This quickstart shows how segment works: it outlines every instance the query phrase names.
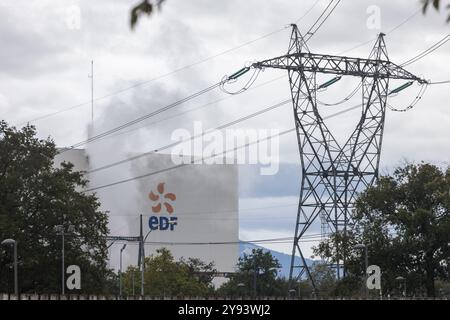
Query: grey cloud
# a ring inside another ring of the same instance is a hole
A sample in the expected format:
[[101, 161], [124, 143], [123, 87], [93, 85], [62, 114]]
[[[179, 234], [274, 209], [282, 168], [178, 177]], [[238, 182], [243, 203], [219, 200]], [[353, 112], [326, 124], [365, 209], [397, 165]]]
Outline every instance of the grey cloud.
[[0, 50], [0, 75], [11, 77], [39, 77], [40, 73], [51, 71], [57, 60], [54, 58], [70, 48], [67, 45], [53, 39], [46, 34], [37, 30], [33, 29], [31, 25], [16, 15], [14, 15], [7, 9], [0, 7], [0, 42], [2, 45], [2, 50]]

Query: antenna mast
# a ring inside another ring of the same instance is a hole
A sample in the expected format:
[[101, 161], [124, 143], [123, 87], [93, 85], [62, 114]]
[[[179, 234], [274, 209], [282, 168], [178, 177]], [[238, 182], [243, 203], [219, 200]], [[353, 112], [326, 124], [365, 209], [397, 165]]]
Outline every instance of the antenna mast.
[[94, 63], [92, 59], [91, 61], [91, 72], [89, 76], [89, 77], [91, 80], [91, 124], [93, 127], [94, 119]]

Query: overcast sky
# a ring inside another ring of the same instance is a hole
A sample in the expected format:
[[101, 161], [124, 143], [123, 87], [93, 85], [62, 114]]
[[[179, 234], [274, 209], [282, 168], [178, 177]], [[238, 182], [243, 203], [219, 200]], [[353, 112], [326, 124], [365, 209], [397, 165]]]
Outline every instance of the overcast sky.
[[[67, 146], [86, 139], [90, 115], [90, 61], [94, 60], [95, 98], [95, 132], [101, 132], [177, 100], [217, 82], [226, 74], [231, 74], [249, 62], [284, 54], [288, 45], [290, 28], [280, 29], [302, 17], [316, 1], [268, 0], [229, 0], [225, 1], [201, 0], [167, 0], [161, 11], [150, 18], [141, 18], [134, 32], [129, 28], [129, 9], [138, 1], [122, 0], [1, 0], [0, 7], [0, 116], [11, 124], [20, 125], [29, 121], [35, 124], [41, 137], [51, 136], [59, 146]], [[100, 141], [89, 147], [90, 152], [100, 152], [104, 156], [99, 161], [104, 163], [121, 158], [124, 153], [144, 151], [170, 143], [170, 133], [177, 128], [192, 129], [194, 120], [201, 120], [205, 128], [211, 128], [289, 98], [289, 86], [286, 78], [264, 83], [282, 76], [282, 71], [267, 70], [259, 76], [254, 89], [238, 96], [228, 96], [216, 90], [140, 125], [146, 126], [128, 133]], [[280, 138], [280, 175], [268, 178], [257, 178], [251, 168], [241, 174], [241, 239], [293, 236], [299, 177], [297, 137], [293, 134]], [[382, 170], [388, 172], [405, 158], [412, 161], [426, 160], [445, 166], [450, 156], [450, 89], [448, 85], [430, 86], [418, 105], [406, 113], [387, 112], [381, 164]], [[395, 1], [355, 1], [343, 0], [323, 26], [310, 40], [309, 47], [312, 52], [338, 54], [376, 37], [379, 32], [388, 32], [410, 17], [420, 6], [419, 1], [403, 0]], [[420, 13], [386, 36], [386, 43], [391, 60], [399, 64], [429, 47], [448, 33], [450, 26], [445, 24], [446, 14], [430, 11], [425, 17]], [[447, 44], [406, 69], [431, 81], [450, 80], [450, 51]], [[284, 130], [294, 126], [291, 106], [287, 105], [237, 126], [243, 128], [276, 128]], [[349, 78], [341, 81], [319, 96], [325, 102], [338, 102], [358, 84], [358, 78]], [[327, 122], [341, 142], [356, 124], [356, 114], [348, 113]], [[329, 2], [321, 0], [298, 24], [301, 31], [306, 31]], [[415, 85], [389, 101], [394, 107], [403, 108], [417, 95], [419, 87]], [[381, 14], [380, 29], [368, 29], [367, 24], [367, 7], [378, 6]], [[281, 30], [255, 42], [167, 76], [162, 76], [277, 30]], [[373, 41], [345, 54], [351, 56], [368, 57]], [[358, 102], [357, 98], [346, 105], [320, 110], [325, 114], [336, 112]], [[176, 114], [222, 98], [228, 99], [182, 115]], [[31, 120], [80, 104], [72, 109], [38, 121]], [[288, 253], [291, 249], [289, 245], [280, 244], [270, 246]], [[321, 76], [318, 81], [327, 81], [331, 76]], [[259, 207], [269, 209], [253, 210]]]

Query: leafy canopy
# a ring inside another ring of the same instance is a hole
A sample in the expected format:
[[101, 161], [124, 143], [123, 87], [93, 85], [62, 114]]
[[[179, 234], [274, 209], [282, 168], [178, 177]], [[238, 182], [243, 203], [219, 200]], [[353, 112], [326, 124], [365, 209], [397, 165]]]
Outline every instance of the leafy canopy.
[[[34, 126], [26, 126], [19, 130], [13, 127], [9, 127], [5, 121], [0, 121], [0, 240], [11, 238], [18, 242], [19, 274], [20, 272], [19, 286], [22, 293], [29, 292], [52, 293], [60, 292], [61, 276], [61, 239], [54, 226], [63, 224], [67, 232], [69, 224], [74, 226], [74, 232], [65, 240], [65, 265], [74, 264], [80, 266], [82, 274], [82, 292], [102, 293], [111, 274], [106, 266], [107, 254], [105, 237], [108, 231], [106, 214], [98, 210], [100, 205], [95, 195], [86, 195], [80, 190], [88, 184], [82, 173], [73, 171], [73, 165], [69, 163], [62, 163], [59, 169], [53, 166], [53, 160], [57, 152], [54, 142], [49, 138], [44, 140], [36, 138], [36, 132]], [[0, 249], [0, 292], [6, 292], [12, 289], [11, 249], [3, 246]]]
[[385, 293], [395, 293], [401, 284], [395, 278], [400, 277], [406, 278], [407, 288], [410, 295], [419, 295], [426, 294], [433, 297], [436, 293], [435, 284], [437, 280], [449, 281], [450, 275], [449, 265], [450, 261], [449, 241], [450, 237], [450, 169], [442, 170], [438, 167], [430, 164], [421, 163], [417, 165], [411, 164], [396, 169], [392, 176], [381, 177], [378, 183], [361, 194], [357, 200], [354, 218], [355, 226], [351, 232], [335, 234], [328, 240], [320, 244], [315, 250], [316, 254], [329, 258], [331, 262], [336, 262], [336, 243], [338, 243], [341, 253], [347, 257], [346, 266], [350, 276], [362, 276], [364, 272], [364, 264], [361, 250], [351, 249], [358, 243], [366, 244], [368, 248], [369, 264], [375, 264], [381, 267], [382, 273], [382, 286]]
[[[215, 270], [213, 263], [206, 263], [196, 258], [182, 259], [175, 261], [173, 256], [169, 250], [165, 248], [156, 250], [156, 254], [145, 258], [145, 271], [144, 275], [145, 283], [145, 295], [160, 297], [167, 296], [178, 297], [205, 297], [211, 294], [214, 289], [212, 283]], [[141, 271], [135, 266], [130, 266], [123, 275], [123, 290], [125, 295], [131, 295], [140, 293]]]
[[245, 253], [239, 259], [237, 266], [237, 271], [230, 278], [230, 280], [219, 288], [219, 294], [226, 296], [253, 296], [255, 289], [255, 275], [256, 277], [256, 296], [285, 296], [287, 292], [287, 284], [281, 279], [277, 279], [278, 270], [281, 266], [277, 259], [273, 257], [271, 253], [260, 248], [257, 249], [252, 249], [252, 253]]

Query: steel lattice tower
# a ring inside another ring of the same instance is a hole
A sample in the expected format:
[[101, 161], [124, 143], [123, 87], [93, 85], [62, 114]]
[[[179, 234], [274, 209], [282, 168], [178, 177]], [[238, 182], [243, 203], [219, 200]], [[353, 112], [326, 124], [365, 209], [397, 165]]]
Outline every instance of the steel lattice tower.
[[[383, 134], [389, 79], [399, 79], [426, 82], [389, 60], [384, 40], [384, 33], [379, 35], [368, 59], [318, 54], [311, 53], [296, 25], [292, 25], [292, 30], [288, 54], [252, 64], [254, 68], [276, 68], [288, 71], [302, 172], [300, 195], [290, 269], [290, 281], [300, 279], [305, 273], [315, 285], [299, 243], [313, 222], [318, 218], [328, 223], [331, 232], [345, 232], [352, 227], [351, 213], [356, 195], [377, 180]], [[361, 116], [356, 128], [343, 146], [338, 143], [324, 122], [317, 108], [316, 93], [316, 73], [334, 74], [338, 76], [352, 76], [361, 78], [362, 97]], [[344, 273], [345, 255], [340, 254], [337, 247], [338, 254], [336, 266], [337, 277]], [[300, 256], [300, 264], [296, 263], [296, 256]]]

